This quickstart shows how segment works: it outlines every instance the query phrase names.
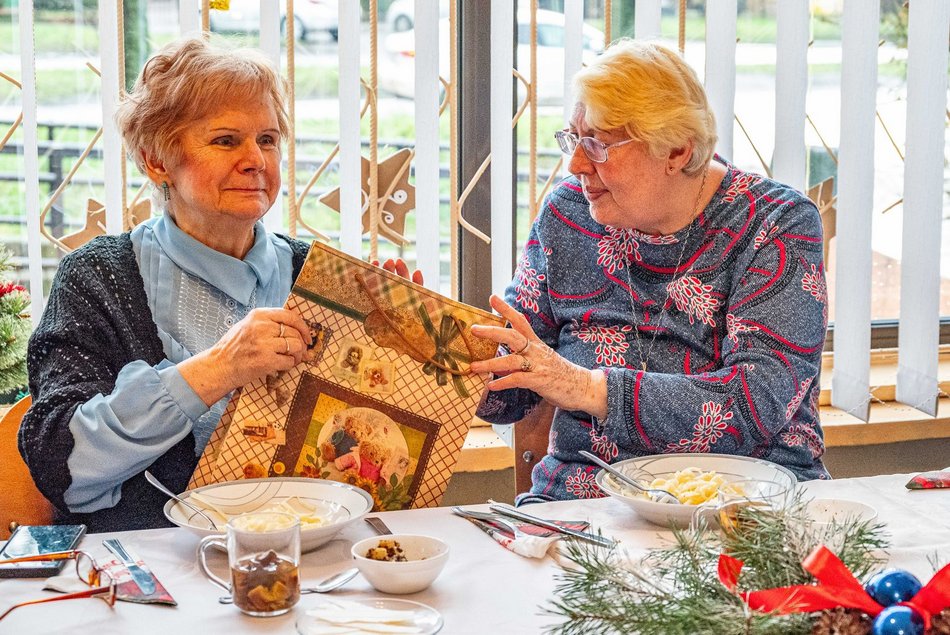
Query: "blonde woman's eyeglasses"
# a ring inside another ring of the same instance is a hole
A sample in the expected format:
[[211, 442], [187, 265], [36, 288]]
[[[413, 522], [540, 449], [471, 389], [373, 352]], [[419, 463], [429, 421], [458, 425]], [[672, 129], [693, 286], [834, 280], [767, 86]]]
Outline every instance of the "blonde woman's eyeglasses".
[[0, 560], [0, 564], [7, 564], [27, 562], [53, 561], [73, 559], [76, 565], [76, 572], [81, 581], [92, 588], [81, 592], [71, 593], [18, 603], [5, 610], [0, 616], [0, 621], [16, 609], [25, 606], [64, 600], [88, 598], [100, 598], [112, 607], [116, 599], [116, 582], [108, 572], [97, 565], [94, 559], [87, 552], [76, 550], [70, 550], [16, 558]]
[[567, 155], [573, 155], [578, 145], [580, 145], [588, 159], [592, 162], [597, 163], [603, 163], [607, 161], [608, 157], [608, 149], [615, 148], [632, 142], [636, 139], [628, 139], [611, 144], [607, 144], [593, 137], [586, 136], [582, 138], [566, 129], [555, 132], [555, 137], [562, 152]]

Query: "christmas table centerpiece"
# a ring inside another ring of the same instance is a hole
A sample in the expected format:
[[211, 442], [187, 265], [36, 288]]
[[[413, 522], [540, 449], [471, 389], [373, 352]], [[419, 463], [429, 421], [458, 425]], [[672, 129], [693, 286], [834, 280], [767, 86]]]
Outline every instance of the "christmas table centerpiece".
[[847, 518], [842, 522], [816, 523], [810, 521], [800, 492], [786, 508], [776, 511], [751, 506], [740, 509], [739, 520], [726, 531], [696, 523], [688, 529], [674, 529], [672, 543], [633, 561], [617, 547], [609, 550], [578, 542], [567, 543], [567, 561], [558, 577], [556, 596], [544, 610], [562, 621], [550, 630], [558, 635], [633, 634], [696, 635], [768, 634], [783, 635], [950, 635], [950, 565], [945, 566], [924, 585], [908, 572], [882, 568], [888, 543], [882, 525], [867, 520]]

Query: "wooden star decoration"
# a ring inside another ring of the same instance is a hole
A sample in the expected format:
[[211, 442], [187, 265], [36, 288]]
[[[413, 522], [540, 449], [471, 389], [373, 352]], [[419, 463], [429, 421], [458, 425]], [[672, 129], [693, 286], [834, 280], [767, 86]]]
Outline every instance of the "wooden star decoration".
[[813, 185], [808, 191], [807, 196], [818, 208], [821, 218], [823, 233], [823, 251], [825, 259], [828, 260], [830, 241], [836, 236], [836, 197], [834, 193], [834, 183], [835, 179], [832, 175], [820, 183]]
[[[78, 231], [60, 238], [59, 242], [70, 250], [75, 250], [98, 236], [106, 234], [106, 227], [105, 208], [102, 203], [91, 198], [87, 200], [86, 221], [85, 226]], [[136, 202], [131, 211], [131, 228], [150, 217], [151, 203], [148, 199]]]
[[[404, 237], [406, 216], [415, 206], [415, 187], [409, 183], [410, 163], [412, 152], [408, 149], [402, 149], [380, 162], [377, 167], [379, 200], [379, 233], [397, 244], [405, 244], [409, 241]], [[366, 157], [361, 157], [361, 191], [362, 213], [362, 233], [366, 234], [370, 229], [369, 206], [369, 185], [370, 163]], [[319, 201], [334, 210], [340, 213], [340, 192], [338, 187], [320, 197]], [[382, 198], [391, 188], [391, 192], [388, 198]]]

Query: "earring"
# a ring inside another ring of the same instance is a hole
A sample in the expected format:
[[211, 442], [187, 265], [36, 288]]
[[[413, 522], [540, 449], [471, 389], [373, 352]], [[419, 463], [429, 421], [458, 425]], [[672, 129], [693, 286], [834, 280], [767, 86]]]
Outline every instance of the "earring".
[[161, 185], [162, 193], [164, 201], [170, 201], [170, 194], [169, 185], [167, 181], [163, 181]]
[[669, 166], [667, 170], [667, 171], [669, 175], [673, 175], [675, 171], [675, 167], [673, 166]]

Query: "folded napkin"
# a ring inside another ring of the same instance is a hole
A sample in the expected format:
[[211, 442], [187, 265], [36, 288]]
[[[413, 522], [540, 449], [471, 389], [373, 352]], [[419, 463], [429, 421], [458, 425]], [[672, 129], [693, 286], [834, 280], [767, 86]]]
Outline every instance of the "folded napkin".
[[316, 607], [306, 611], [306, 617], [298, 621], [298, 631], [304, 635], [340, 635], [374, 633], [413, 633], [434, 632], [420, 625], [420, 617], [424, 623], [427, 615], [420, 616], [415, 610], [395, 610], [370, 606], [364, 603], [339, 599], [325, 601]]
[[[175, 606], [177, 603], [147, 566], [140, 559], [137, 564], [150, 574], [155, 584], [155, 590], [150, 594], [146, 595], [132, 578], [125, 564], [115, 559], [109, 560], [97, 560], [97, 564], [109, 574], [117, 582], [116, 595], [116, 600], [138, 603], [155, 603]], [[46, 580], [44, 588], [65, 593], [77, 592], [89, 589], [88, 585], [78, 579], [74, 567], [66, 566], [62, 573]]]
[[[516, 539], [510, 530], [488, 519], [483, 520], [466, 516], [466, 518], [488, 534], [497, 542], [504, 547], [524, 557], [537, 558], [543, 558], [547, 553], [549, 549], [562, 535], [552, 530], [509, 518], [504, 519], [518, 528], [523, 535]], [[553, 520], [550, 522], [567, 529], [582, 531], [588, 529], [589, 523], [585, 521], [575, 521]]]
[[950, 488], [950, 466], [946, 470], [921, 473], [913, 477], [905, 486], [908, 489], [929, 489]]

